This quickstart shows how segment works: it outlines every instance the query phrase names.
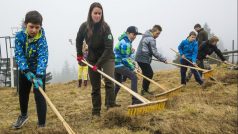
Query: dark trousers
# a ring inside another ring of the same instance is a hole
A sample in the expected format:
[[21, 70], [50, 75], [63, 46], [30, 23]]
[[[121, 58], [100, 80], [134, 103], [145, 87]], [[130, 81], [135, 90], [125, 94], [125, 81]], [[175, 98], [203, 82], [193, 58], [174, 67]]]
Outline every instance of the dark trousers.
[[[89, 68], [89, 74], [90, 80], [92, 87], [92, 94], [91, 92], [92, 99], [92, 103], [93, 107], [92, 110], [92, 114], [96, 114], [100, 113], [101, 109], [101, 90], [100, 92], [101, 84], [101, 74], [92, 70], [93, 69]], [[115, 105], [115, 99], [114, 84], [112, 81], [106, 78], [105, 79], [105, 94], [106, 92], [105, 99], [105, 104], [107, 107], [111, 107], [111, 106]], [[104, 63], [101, 68], [99, 68], [100, 70], [103, 69], [103, 72], [108, 75], [112, 78], [114, 78], [114, 68], [115, 64], [113, 59], [111, 60], [109, 60]], [[96, 63], [89, 63], [93, 65]]]
[[[181, 67], [180, 71], [181, 75], [181, 84], [186, 84], [186, 76], [187, 68], [185, 67]], [[197, 73], [199, 72], [193, 69], [191, 69], [192, 74], [194, 74], [195, 80], [201, 85], [203, 82], [199, 73]], [[183, 59], [181, 59], [180, 62], [182, 65], [190, 66], [194, 66], [192, 64], [187, 61]]]
[[[29, 81], [27, 79], [23, 73], [20, 73], [19, 76], [19, 99], [20, 105], [21, 115], [27, 115], [28, 108], [29, 96], [31, 89], [32, 83]], [[46, 102], [43, 96], [38, 89], [33, 89], [35, 101], [36, 102], [36, 106], [38, 119], [38, 124], [45, 124], [46, 119], [46, 115], [47, 107]], [[45, 76], [43, 79], [43, 89], [45, 92]]]
[[[142, 74], [147, 77], [151, 79], [153, 78], [153, 71], [150, 64], [145, 63], [137, 62], [142, 71]], [[143, 82], [142, 86], [143, 90], [148, 91], [149, 89], [150, 81], [147, 80], [143, 78]]]
[[[116, 80], [121, 83], [123, 82], [123, 76], [125, 79], [125, 77], [130, 79], [131, 81], [131, 89], [135, 92], [137, 93], [137, 78], [136, 74], [132, 71], [128, 70], [130, 69], [124, 66], [121, 67], [115, 68], [115, 80]], [[132, 104], [137, 104], [141, 103], [140, 101], [133, 96], [132, 97]], [[115, 86], [115, 95], [116, 97], [120, 89], [120, 86], [116, 85]]]
[[[204, 61], [202, 60], [197, 60], [196, 62], [198, 67], [202, 68], [203, 70], [204, 68]], [[188, 78], [189, 80], [192, 76], [192, 74], [191, 69], [188, 73], [187, 79]], [[202, 71], [198, 70], [198, 71], [200, 75], [201, 78], [203, 74], [203, 72]]]

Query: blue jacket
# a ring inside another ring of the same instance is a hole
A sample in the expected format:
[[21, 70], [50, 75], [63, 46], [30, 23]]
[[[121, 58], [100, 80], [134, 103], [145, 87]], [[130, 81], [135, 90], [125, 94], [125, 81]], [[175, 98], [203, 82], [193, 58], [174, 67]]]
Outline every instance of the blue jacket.
[[182, 41], [178, 47], [178, 48], [180, 55], [180, 56], [185, 55], [185, 57], [189, 60], [190, 60], [194, 63], [196, 63], [196, 60], [198, 52], [198, 45], [197, 41], [190, 42], [188, 41], [190, 40], [186, 39]]
[[135, 67], [132, 60], [133, 58], [132, 48], [132, 44], [130, 43], [132, 43], [129, 39], [126, 33], [124, 33], [118, 38], [119, 40], [119, 41], [116, 45], [114, 49], [115, 59], [115, 68], [119, 67], [124, 66], [128, 67], [130, 70], [134, 70]]
[[44, 29], [42, 28], [38, 34], [33, 38], [29, 38], [29, 37], [26, 30], [23, 30], [17, 33], [15, 39], [15, 59], [17, 64], [20, 71], [31, 71], [37, 75], [41, 76], [45, 75], [47, 65], [48, 61], [48, 50], [47, 41], [46, 41]]

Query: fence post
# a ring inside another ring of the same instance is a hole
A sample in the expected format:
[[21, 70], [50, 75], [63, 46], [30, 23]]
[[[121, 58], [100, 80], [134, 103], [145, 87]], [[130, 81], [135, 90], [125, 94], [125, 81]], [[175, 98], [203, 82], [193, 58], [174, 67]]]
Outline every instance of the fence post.
[[[234, 40], [232, 40], [232, 51], [234, 51]], [[232, 64], [234, 64], [234, 53], [232, 53]]]

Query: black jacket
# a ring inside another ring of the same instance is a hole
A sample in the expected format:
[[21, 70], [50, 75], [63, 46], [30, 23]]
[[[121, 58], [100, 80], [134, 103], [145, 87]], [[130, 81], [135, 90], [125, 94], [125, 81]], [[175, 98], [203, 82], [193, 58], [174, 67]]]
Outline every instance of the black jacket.
[[93, 33], [92, 37], [90, 38], [87, 37], [87, 22], [82, 23], [77, 34], [76, 42], [77, 56], [81, 56], [83, 55], [82, 51], [83, 41], [85, 40], [88, 45], [88, 55], [87, 59], [90, 63], [94, 63], [96, 65], [100, 67], [105, 61], [110, 59], [114, 59], [113, 46], [113, 39], [110, 28], [106, 23], [105, 28], [105, 30], [101, 32], [100, 31], [100, 26], [99, 24], [95, 24], [94, 26]]
[[202, 27], [198, 32], [197, 38], [198, 44], [199, 47], [203, 42], [208, 40], [208, 34]]
[[205, 43], [204, 41], [200, 47], [199, 47], [197, 59], [200, 60], [202, 60], [206, 58], [206, 55], [210, 55], [214, 52], [216, 53], [219, 58], [223, 61], [225, 61], [225, 59], [223, 55], [219, 49], [218, 49], [216, 45], [213, 45], [208, 42], [210, 41], [205, 41]]

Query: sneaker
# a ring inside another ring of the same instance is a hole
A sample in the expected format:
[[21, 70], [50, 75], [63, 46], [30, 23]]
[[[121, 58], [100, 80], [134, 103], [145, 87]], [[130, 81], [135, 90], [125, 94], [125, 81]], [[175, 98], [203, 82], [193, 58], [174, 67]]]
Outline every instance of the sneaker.
[[121, 107], [121, 105], [119, 104], [113, 104], [115, 105], [107, 106], [107, 110], [111, 109], [109, 108]]
[[153, 93], [145, 90], [141, 90], [141, 95], [153, 95]]
[[44, 128], [45, 126], [45, 124], [38, 124], [37, 127], [40, 128]]
[[14, 123], [12, 127], [16, 129], [18, 129], [22, 127], [27, 121], [28, 120], [28, 116], [27, 115], [25, 116], [20, 115], [15, 123]]

